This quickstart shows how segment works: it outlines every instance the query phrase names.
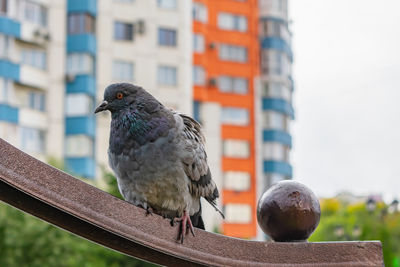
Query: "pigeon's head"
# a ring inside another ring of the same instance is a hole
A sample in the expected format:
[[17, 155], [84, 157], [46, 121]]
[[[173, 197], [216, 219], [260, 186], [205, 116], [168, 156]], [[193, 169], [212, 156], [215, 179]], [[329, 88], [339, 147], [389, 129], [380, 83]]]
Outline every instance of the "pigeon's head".
[[143, 96], [147, 94], [143, 88], [127, 83], [116, 83], [110, 85], [105, 89], [103, 102], [96, 108], [95, 113], [103, 111], [108, 110], [112, 113], [117, 112], [126, 108], [133, 104], [139, 99], [143, 98]]

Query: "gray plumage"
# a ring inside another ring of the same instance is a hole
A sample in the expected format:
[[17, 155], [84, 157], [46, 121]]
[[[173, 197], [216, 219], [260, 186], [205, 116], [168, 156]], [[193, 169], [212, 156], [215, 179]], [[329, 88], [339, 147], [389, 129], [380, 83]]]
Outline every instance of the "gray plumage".
[[110, 110], [112, 114], [108, 155], [110, 167], [115, 172], [121, 194], [129, 202], [169, 218], [181, 217], [186, 210], [194, 221], [200, 218], [201, 222], [193, 222], [194, 226], [202, 227], [200, 198], [203, 197], [223, 216], [216, 206], [216, 200], [219, 196], [218, 190], [215, 183], [212, 179], [204, 146], [204, 137], [202, 133], [200, 124], [190, 117], [176, 112], [164, 106], [142, 88], [131, 84], [123, 83], [107, 86], [104, 96], [104, 102], [97, 108], [95, 112]]

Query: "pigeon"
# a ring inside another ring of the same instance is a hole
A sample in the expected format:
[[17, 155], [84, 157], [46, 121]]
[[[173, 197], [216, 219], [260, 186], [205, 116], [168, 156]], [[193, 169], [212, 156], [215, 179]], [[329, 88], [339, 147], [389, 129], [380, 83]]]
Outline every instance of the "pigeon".
[[216, 203], [219, 193], [216, 185], [212, 178], [210, 169], [207, 163], [207, 155], [204, 147], [205, 141], [200, 124], [192, 118], [166, 107], [143, 88], [129, 83], [117, 83], [109, 85], [105, 90], [103, 102], [96, 108], [95, 113], [107, 110], [111, 112], [111, 121], [108, 153], [109, 165], [114, 172], [118, 183], [118, 188], [125, 200], [146, 210], [146, 214], [154, 213], [170, 219], [172, 225], [176, 222], [180, 222], [178, 238], [183, 244], [184, 237], [189, 231], [195, 236], [193, 226], [204, 230], [204, 224], [201, 213], [200, 197], [208, 201], [224, 219], [224, 214], [219, 210]]

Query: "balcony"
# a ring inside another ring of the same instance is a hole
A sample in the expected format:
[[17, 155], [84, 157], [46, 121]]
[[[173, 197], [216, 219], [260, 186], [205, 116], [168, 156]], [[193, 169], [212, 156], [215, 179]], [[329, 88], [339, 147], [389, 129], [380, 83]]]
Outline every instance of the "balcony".
[[286, 53], [290, 60], [291, 61], [293, 61], [293, 54], [289, 44], [283, 39], [278, 37], [266, 37], [261, 40], [261, 45], [262, 49], [274, 49]]
[[95, 0], [86, 0], [84, 1], [80, 0], [67, 0], [68, 4], [67, 9], [69, 13], [72, 12], [88, 13], [92, 15], [92, 16], [96, 16], [97, 12], [97, 1]]
[[8, 60], [0, 59], [0, 77], [2, 77], [6, 79], [9, 79], [14, 81], [18, 81], [20, 76], [20, 67], [19, 65], [9, 61]]
[[65, 120], [65, 134], [68, 135], [73, 135], [82, 134], [87, 135], [93, 137], [95, 136], [95, 118], [92, 116], [84, 116], [80, 117], [67, 117]]
[[289, 163], [285, 162], [273, 161], [264, 161], [263, 165], [264, 173], [276, 173], [281, 174], [285, 176], [292, 177], [292, 172], [293, 174], [292, 167]]
[[288, 147], [292, 147], [292, 139], [291, 135], [286, 132], [278, 130], [264, 130], [263, 133], [263, 141], [266, 142], [278, 142], [287, 145]]
[[0, 104], [0, 121], [4, 121], [17, 124], [19, 120], [19, 109], [15, 107], [13, 107], [7, 104], [1, 103]]
[[13, 36], [19, 38], [21, 33], [21, 30], [20, 23], [10, 18], [2, 16], [0, 16], [0, 32], [6, 35], [8, 35]]
[[96, 43], [96, 39], [95, 35], [91, 34], [78, 34], [76, 35], [68, 35], [67, 40], [67, 52], [70, 53], [77, 52], [88, 53], [95, 56], [97, 49]]
[[89, 95], [93, 97], [95, 97], [96, 93], [96, 82], [94, 76], [90, 75], [78, 75], [71, 77], [71, 78], [68, 82], [67, 80], [66, 91], [68, 93], [84, 93]]
[[283, 113], [291, 117], [292, 118], [294, 118], [294, 110], [292, 105], [286, 101], [282, 99], [274, 98], [263, 98], [262, 101], [262, 109], [265, 110], [272, 110]]

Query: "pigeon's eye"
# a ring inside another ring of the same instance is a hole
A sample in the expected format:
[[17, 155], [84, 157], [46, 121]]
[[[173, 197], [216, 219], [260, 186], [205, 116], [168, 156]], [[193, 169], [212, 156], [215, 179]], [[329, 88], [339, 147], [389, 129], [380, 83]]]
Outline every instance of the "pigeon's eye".
[[116, 94], [116, 98], [118, 99], [122, 99], [123, 97], [123, 93], [119, 92]]

